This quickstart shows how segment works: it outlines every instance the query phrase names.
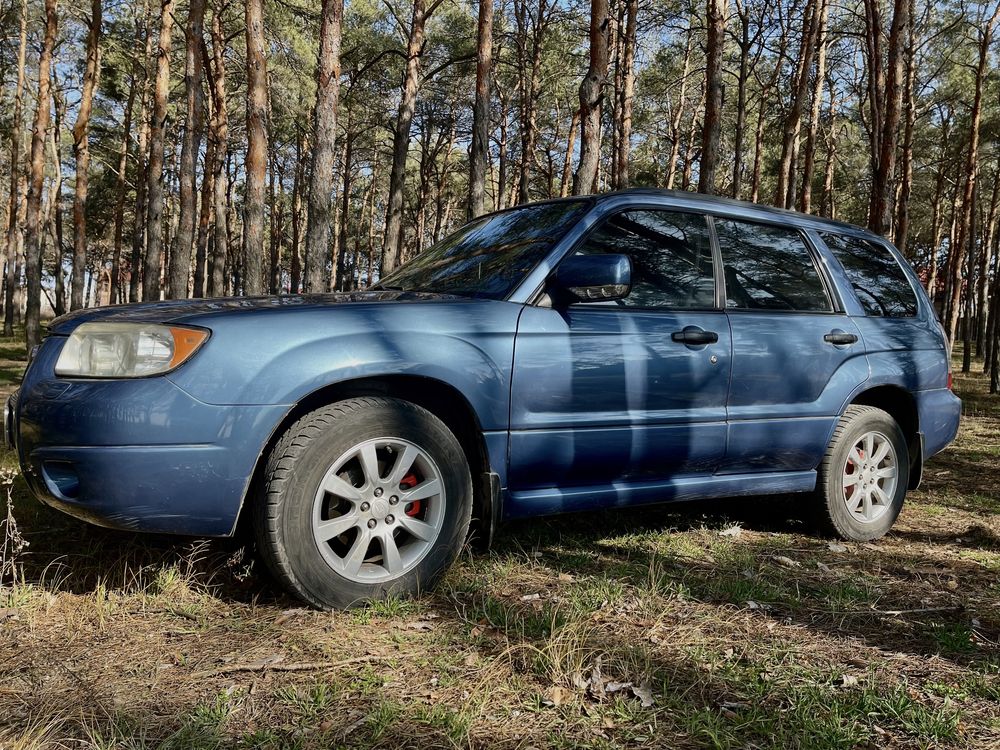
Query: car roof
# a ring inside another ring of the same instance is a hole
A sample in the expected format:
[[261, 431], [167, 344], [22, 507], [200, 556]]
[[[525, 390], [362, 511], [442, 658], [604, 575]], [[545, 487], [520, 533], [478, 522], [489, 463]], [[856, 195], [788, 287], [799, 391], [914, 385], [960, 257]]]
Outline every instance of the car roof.
[[881, 242], [886, 241], [882, 237], [862, 227], [841, 221], [785, 209], [725, 197], [687, 191], [656, 188], [631, 188], [623, 190], [601, 193], [591, 197], [601, 202], [618, 197], [627, 196], [664, 198], [704, 210], [709, 211], [713, 208], [720, 208], [732, 212], [744, 214], [749, 218], [768, 218], [785, 223], [812, 227], [818, 229], [832, 229], [842, 232], [847, 231], [853, 234], [859, 234]]

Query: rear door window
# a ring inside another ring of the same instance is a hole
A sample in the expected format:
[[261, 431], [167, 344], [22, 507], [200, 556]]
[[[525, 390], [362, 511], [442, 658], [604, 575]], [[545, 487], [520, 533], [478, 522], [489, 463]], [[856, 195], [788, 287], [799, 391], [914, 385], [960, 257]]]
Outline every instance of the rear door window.
[[846, 275], [867, 315], [871, 316], [896, 318], [917, 316], [917, 297], [905, 273], [888, 249], [879, 244], [862, 239], [831, 233], [821, 233], [822, 239], [843, 267]]
[[722, 257], [726, 284], [726, 306], [730, 309], [818, 312], [833, 312], [833, 304], [802, 234], [795, 229], [715, 217], [714, 222]]

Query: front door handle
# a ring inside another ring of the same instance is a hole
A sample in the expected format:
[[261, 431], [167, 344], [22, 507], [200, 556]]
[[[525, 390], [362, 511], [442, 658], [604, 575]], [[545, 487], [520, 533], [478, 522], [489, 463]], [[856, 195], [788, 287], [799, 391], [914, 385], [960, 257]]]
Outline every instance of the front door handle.
[[824, 341], [834, 345], [849, 345], [857, 342], [858, 338], [855, 334], [848, 333], [843, 331], [835, 330], [824, 335]]
[[718, 342], [718, 335], [716, 332], [706, 331], [695, 326], [687, 326], [683, 330], [673, 332], [671, 337], [674, 342], [682, 343], [686, 345], [705, 345]]

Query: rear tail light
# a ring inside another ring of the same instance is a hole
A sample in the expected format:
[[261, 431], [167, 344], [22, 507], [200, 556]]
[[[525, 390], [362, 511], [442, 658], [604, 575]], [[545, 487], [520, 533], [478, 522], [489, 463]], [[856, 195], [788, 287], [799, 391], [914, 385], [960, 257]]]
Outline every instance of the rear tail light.
[[947, 387], [950, 391], [951, 390], [953, 389], [953, 375], [951, 371], [949, 370], [947, 377]]

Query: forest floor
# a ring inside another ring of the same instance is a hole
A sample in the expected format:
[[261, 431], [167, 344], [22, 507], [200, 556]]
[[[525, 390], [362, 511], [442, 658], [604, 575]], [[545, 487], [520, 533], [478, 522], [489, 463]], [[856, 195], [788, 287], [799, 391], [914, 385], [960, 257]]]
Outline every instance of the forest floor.
[[[959, 441], [927, 466], [923, 487], [911, 495], [892, 534], [875, 544], [840, 544], [816, 535], [795, 517], [795, 500], [744, 501], [606, 512], [520, 523], [503, 529], [491, 554], [466, 554], [435, 593], [416, 601], [391, 601], [347, 613], [317, 613], [284, 596], [237, 543], [138, 536], [93, 528], [38, 505], [17, 476], [10, 486], [18, 529], [28, 546], [13, 556], [17, 577], [0, 587], [0, 748], [190, 748], [463, 747], [794, 748], [1000, 747], [1000, 397], [988, 397], [982, 376], [956, 376], [956, 388], [966, 402]], [[15, 382], [24, 359], [15, 341], [0, 339], [0, 387]]]

